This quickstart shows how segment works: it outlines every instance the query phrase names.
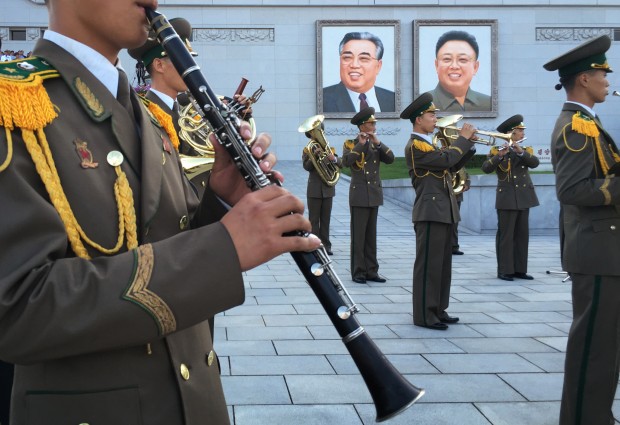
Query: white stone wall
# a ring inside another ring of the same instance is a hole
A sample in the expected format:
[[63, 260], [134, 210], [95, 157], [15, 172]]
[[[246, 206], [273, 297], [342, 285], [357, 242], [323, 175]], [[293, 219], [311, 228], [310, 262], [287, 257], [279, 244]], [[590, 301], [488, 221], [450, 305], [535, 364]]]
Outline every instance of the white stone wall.
[[[569, 39], [563, 41], [537, 40], [537, 28], [563, 28], [578, 34], [588, 29], [620, 28], [620, 7], [617, 0], [570, 1], [566, 0], [403, 0], [399, 1], [367, 0], [344, 1], [312, 0], [287, 1], [275, 0], [235, 1], [231, 0], [160, 0], [160, 11], [170, 18], [180, 16], [189, 20], [198, 32], [192, 47], [201, 54], [197, 59], [211, 85], [217, 93], [231, 95], [242, 77], [250, 79], [245, 94], [250, 94], [261, 84], [267, 91], [254, 108], [260, 131], [271, 132], [275, 141], [274, 150], [282, 159], [298, 159], [307, 139], [297, 131], [298, 124], [316, 113], [316, 20], [400, 20], [400, 67], [401, 111], [413, 100], [413, 20], [498, 19], [498, 117], [467, 119], [483, 130], [492, 130], [504, 119], [516, 113], [524, 114], [527, 127], [527, 144], [543, 150], [547, 148], [552, 127], [564, 99], [564, 92], [554, 90], [558, 74], [543, 71], [542, 64], [578, 44], [581, 40]], [[29, 34], [36, 34], [36, 29], [47, 27], [47, 11], [34, 0], [0, 0], [0, 36], [4, 48], [32, 50], [35, 39], [21, 42], [8, 40], [8, 29], [14, 27], [31, 28]], [[401, 157], [411, 128], [409, 122], [396, 119], [383, 119], [377, 126], [382, 140]], [[620, 97], [610, 97], [605, 103], [596, 107], [609, 132], [620, 142]], [[355, 131], [346, 119], [327, 119], [326, 130], [330, 143], [340, 152], [346, 133]], [[608, 54], [609, 63], [620, 71], [620, 42], [615, 40]], [[613, 89], [620, 89], [620, 72], [608, 74]], [[121, 58], [126, 70], [133, 70], [135, 62], [123, 52]], [[480, 146], [479, 152], [484, 153], [487, 148]]]

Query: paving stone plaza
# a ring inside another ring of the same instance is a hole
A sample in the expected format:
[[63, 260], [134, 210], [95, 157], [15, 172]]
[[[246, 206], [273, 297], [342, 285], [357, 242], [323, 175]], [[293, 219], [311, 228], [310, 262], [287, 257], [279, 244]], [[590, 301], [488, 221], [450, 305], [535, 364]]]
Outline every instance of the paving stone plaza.
[[[566, 341], [571, 321], [570, 283], [563, 281], [563, 276], [547, 274], [547, 270], [560, 271], [559, 239], [555, 230], [530, 236], [529, 271], [536, 280], [507, 282], [497, 279], [494, 235], [478, 235], [465, 229], [460, 230], [460, 246], [465, 255], [453, 257], [453, 276], [449, 313], [460, 317], [460, 322], [443, 332], [412, 326], [412, 273], [415, 254], [415, 242], [410, 208], [388, 199], [379, 210], [378, 237], [379, 272], [388, 279], [387, 283], [357, 284], [351, 281], [349, 265], [349, 227], [348, 182], [345, 175], [338, 184], [332, 215], [331, 229], [335, 269], [360, 309], [358, 319], [385, 355], [411, 383], [426, 390], [426, 394], [407, 411], [384, 423], [430, 425], [550, 425], [558, 422]], [[246, 303], [216, 318], [216, 349], [221, 358], [224, 387], [232, 421], [237, 425], [332, 424], [373, 424], [376, 414], [369, 392], [331, 322], [290, 256], [286, 254], [245, 274]], [[278, 164], [286, 179], [284, 186], [305, 201], [307, 174], [298, 161], [283, 161]], [[620, 407], [616, 407], [616, 417], [620, 416]]]

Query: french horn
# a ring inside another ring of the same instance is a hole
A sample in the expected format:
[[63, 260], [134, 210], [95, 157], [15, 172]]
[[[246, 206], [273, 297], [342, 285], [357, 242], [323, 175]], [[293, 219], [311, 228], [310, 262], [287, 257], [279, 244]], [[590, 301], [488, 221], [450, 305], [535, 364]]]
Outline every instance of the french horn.
[[[180, 159], [185, 173], [190, 180], [196, 176], [210, 170], [215, 162], [215, 152], [209, 137], [213, 130], [203, 116], [200, 108], [189, 92], [178, 94], [177, 101], [181, 107], [178, 121], [179, 129], [179, 137], [196, 152], [196, 155], [189, 155], [181, 154]], [[247, 120], [251, 129], [251, 135], [247, 143], [251, 144], [256, 138], [256, 124], [254, 118], [245, 116], [242, 112], [250, 109], [251, 105], [258, 100], [265, 91], [261, 85], [246, 102], [240, 102], [233, 98], [228, 104], [229, 110], [243, 120]], [[248, 80], [243, 78], [234, 95], [242, 95]], [[226, 99], [221, 95], [220, 98]]]
[[338, 165], [330, 160], [328, 156], [334, 152], [330, 146], [325, 136], [322, 126], [324, 119], [324, 115], [316, 115], [308, 118], [299, 126], [298, 131], [304, 133], [310, 140], [305, 148], [315, 169], [324, 183], [329, 186], [335, 186], [340, 177], [340, 171]]

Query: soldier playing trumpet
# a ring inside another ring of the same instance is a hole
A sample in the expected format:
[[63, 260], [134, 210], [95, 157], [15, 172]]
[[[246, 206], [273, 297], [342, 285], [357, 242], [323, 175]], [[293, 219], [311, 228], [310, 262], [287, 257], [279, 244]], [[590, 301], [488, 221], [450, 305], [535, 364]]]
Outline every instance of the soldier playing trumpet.
[[470, 124], [465, 123], [459, 131], [459, 136], [447, 147], [442, 149], [433, 143], [431, 136], [437, 123], [436, 109], [431, 93], [424, 93], [412, 102], [401, 114], [400, 118], [410, 120], [413, 125], [413, 131], [405, 149], [405, 155], [413, 186], [416, 192], [412, 219], [416, 236], [416, 255], [413, 274], [413, 313], [415, 325], [437, 330], [447, 330], [449, 324], [458, 322], [459, 318], [448, 315], [447, 310], [449, 303], [451, 280], [452, 250], [452, 236], [454, 224], [460, 221], [460, 215], [452, 183], [452, 172], [460, 169], [475, 152], [474, 143], [476, 129]]
[[511, 281], [515, 278], [530, 280], [534, 278], [527, 273], [528, 248], [529, 240], [529, 209], [539, 205], [535, 190], [529, 174], [529, 169], [536, 168], [539, 164], [539, 159], [534, 155], [531, 147], [523, 148], [519, 143], [525, 139], [524, 134], [525, 127], [522, 115], [513, 115], [497, 127], [497, 132], [511, 133], [511, 139], [499, 148], [492, 148], [487, 159], [482, 165], [482, 170], [488, 174], [493, 172], [497, 173], [498, 181], [496, 196], [496, 205], [498, 220], [498, 228], [496, 236], [496, 253], [498, 266], [497, 277], [502, 280]]

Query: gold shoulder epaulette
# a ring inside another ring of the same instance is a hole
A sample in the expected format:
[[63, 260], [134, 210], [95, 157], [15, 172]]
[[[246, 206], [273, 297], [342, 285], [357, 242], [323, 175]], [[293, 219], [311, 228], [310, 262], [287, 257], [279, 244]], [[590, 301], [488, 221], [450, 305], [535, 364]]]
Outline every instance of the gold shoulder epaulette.
[[355, 142], [352, 140], [346, 140], [344, 144], [345, 148], [349, 150], [353, 150], [354, 146], [355, 146]]
[[492, 146], [490, 150], [489, 155], [491, 157], [498, 155], [499, 151], [499, 148], [496, 146]]
[[525, 148], [525, 150], [528, 154], [533, 155], [534, 155], [534, 152], [533, 147], [529, 146]]
[[156, 103], [149, 100], [142, 96], [139, 97], [145, 106], [150, 116], [152, 121], [157, 125], [163, 128], [166, 132], [175, 149], [178, 151], [180, 142], [179, 141], [177, 133], [172, 120], [172, 117], [167, 113], [159, 106]]
[[37, 56], [13, 61], [0, 63], [0, 113], [0, 125], [9, 129], [20, 128], [31, 130], [42, 129], [56, 118], [57, 114], [46, 90], [43, 85], [43, 80], [60, 76], [57, 70], [44, 60]]
[[435, 148], [429, 144], [423, 141], [417, 140], [416, 138], [413, 143], [413, 147], [418, 150], [424, 152], [430, 152], [435, 150]]
[[593, 119], [579, 111], [577, 111], [572, 118], [572, 129], [576, 132], [588, 136], [596, 138], [600, 133], [598, 128], [596, 124]]

